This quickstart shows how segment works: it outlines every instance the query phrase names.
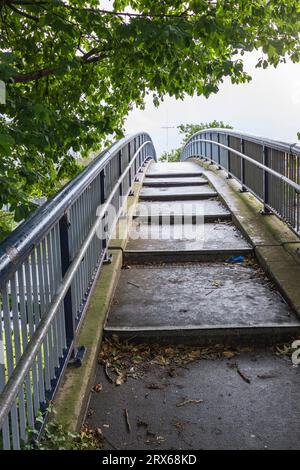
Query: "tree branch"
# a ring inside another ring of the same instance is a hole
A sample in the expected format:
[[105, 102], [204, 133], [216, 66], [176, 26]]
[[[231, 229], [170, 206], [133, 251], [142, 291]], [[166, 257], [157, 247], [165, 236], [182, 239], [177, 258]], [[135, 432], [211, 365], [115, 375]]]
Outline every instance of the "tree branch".
[[[10, 82], [13, 83], [25, 83], [38, 80], [44, 77], [47, 77], [51, 75], [55, 75], [55, 67], [46, 67], [35, 71], [17, 75], [13, 77], [11, 77]], [[99, 55], [100, 50], [95, 47], [85, 54], [79, 59], [84, 66], [89, 64], [98, 62], [107, 58], [107, 54]], [[98, 55], [93, 55], [97, 53]]]
[[20, 10], [13, 5], [12, 3], [8, 3], [8, 7], [15, 12], [20, 15], [25, 17], [29, 19], [31, 19], [35, 21], [39, 21], [39, 18], [35, 16], [29, 14], [22, 10]]
[[7, 4], [8, 5], [13, 4], [21, 6], [38, 6], [42, 4], [49, 4], [49, 0], [30, 0], [2, 0], [2, 2]]
[[[93, 13], [120, 17], [137, 18], [166, 18], [170, 19], [175, 18], [181, 19], [184, 18], [193, 18], [201, 16], [201, 14], [189, 13], [189, 9], [184, 10], [183, 12], [178, 14], [172, 13], [134, 13], [102, 9], [94, 8], [78, 8], [67, 5], [62, 2], [59, 6], [68, 10], [75, 12], [79, 9], [80, 10]], [[50, 2], [46, 0], [40, 0], [35, 2], [31, 0], [5, 0], [8, 4], [12, 3], [22, 5], [42, 5]], [[217, 1], [215, 0], [208, 0], [208, 5], [216, 5]]]
[[30, 81], [34, 81], [47, 76], [54, 74], [55, 70], [53, 67], [45, 68], [35, 71], [17, 75], [16, 76], [11, 78], [9, 82], [16, 83], [25, 83]]

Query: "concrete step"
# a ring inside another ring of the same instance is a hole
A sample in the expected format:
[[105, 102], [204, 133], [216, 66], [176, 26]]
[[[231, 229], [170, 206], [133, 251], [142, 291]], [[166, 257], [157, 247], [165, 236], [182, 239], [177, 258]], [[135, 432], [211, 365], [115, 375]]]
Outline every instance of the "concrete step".
[[253, 248], [240, 248], [238, 249], [230, 248], [216, 250], [212, 249], [184, 250], [186, 251], [166, 250], [125, 250], [123, 253], [123, 261], [124, 265], [128, 265], [133, 264], [137, 265], [146, 264], [150, 264], [196, 262], [201, 262], [229, 261], [233, 258], [242, 257], [247, 257], [253, 255]]
[[196, 163], [192, 162], [179, 162], [173, 163], [159, 162], [157, 163], [152, 163], [149, 168], [146, 174], [147, 178], [161, 178], [184, 177], [194, 177], [201, 176], [202, 172], [200, 168]]
[[140, 200], [155, 201], [159, 201], [170, 200], [172, 201], [208, 199], [213, 197], [217, 197], [217, 192], [212, 189], [207, 183], [206, 185], [186, 187], [185, 186], [169, 187], [149, 188], [145, 187], [141, 189], [140, 196]]
[[247, 262], [242, 264], [230, 263], [222, 263], [155, 266], [134, 266], [122, 270], [117, 290], [105, 326], [105, 336], [116, 334], [122, 338], [133, 338], [137, 341], [149, 341], [200, 344], [242, 344], [255, 343], [272, 344], [300, 334], [300, 322], [257, 266]]
[[176, 217], [180, 216], [191, 217], [189, 216], [203, 215], [207, 221], [210, 216], [212, 220], [219, 220], [217, 219], [228, 220], [231, 218], [231, 214], [221, 202], [215, 198], [203, 200], [165, 201], [145, 201], [138, 203], [133, 217], [138, 217], [146, 219], [153, 218], [162, 217], [166, 219], [172, 216]]
[[162, 215], [140, 215], [142, 216], [134, 215], [133, 217], [137, 223], [142, 223], [158, 225], [171, 224], [178, 224], [182, 225], [185, 221], [191, 224], [196, 224], [200, 221], [206, 223], [214, 223], [230, 221], [233, 220], [230, 213], [195, 215], [184, 215], [176, 213], [178, 214]]
[[164, 177], [158, 178], [153, 177], [151, 178], [145, 178], [143, 182], [143, 186], [148, 187], [163, 187], [190, 186], [194, 186], [207, 185], [209, 181], [205, 178], [201, 177], [176, 177], [162, 178]]
[[219, 259], [226, 260], [231, 257], [240, 255], [245, 256], [253, 252], [252, 247], [248, 244], [239, 231], [231, 222], [219, 223], [197, 223], [196, 225], [190, 224], [163, 224], [165, 225], [141, 223], [135, 220], [129, 232], [129, 237], [124, 254], [124, 262], [128, 263], [133, 262], [137, 263], [150, 262], [165, 262], [203, 260], [215, 260]]

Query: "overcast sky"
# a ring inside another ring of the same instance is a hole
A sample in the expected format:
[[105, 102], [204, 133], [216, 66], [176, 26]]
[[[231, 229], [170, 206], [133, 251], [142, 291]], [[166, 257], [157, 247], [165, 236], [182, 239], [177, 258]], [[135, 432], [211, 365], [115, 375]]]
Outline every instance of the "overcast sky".
[[[297, 141], [297, 131], [300, 131], [300, 64], [282, 64], [276, 68], [271, 67], [265, 70], [254, 68], [257, 61], [258, 53], [248, 54], [245, 62], [247, 71], [254, 79], [248, 84], [232, 85], [228, 79], [221, 87], [219, 93], [207, 99], [203, 97], [187, 97], [181, 102], [167, 96], [164, 102], [157, 109], [153, 106], [151, 98], [148, 97], [145, 111], [133, 110], [127, 119], [126, 128], [126, 133], [133, 133], [142, 130], [149, 132], [154, 141], [159, 156], [167, 147], [167, 140], [166, 131], [163, 126], [177, 126], [182, 123], [193, 123], [208, 122], [214, 120], [222, 120], [240, 130], [293, 143]], [[179, 146], [181, 139], [177, 129], [169, 129], [169, 149]]]

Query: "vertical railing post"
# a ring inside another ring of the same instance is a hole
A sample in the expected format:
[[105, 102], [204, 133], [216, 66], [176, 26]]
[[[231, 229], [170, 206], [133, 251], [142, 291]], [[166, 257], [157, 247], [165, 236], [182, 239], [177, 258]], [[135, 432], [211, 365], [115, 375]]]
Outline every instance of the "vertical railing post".
[[[122, 153], [121, 149], [118, 153], [118, 168], [119, 178], [122, 174]], [[123, 182], [121, 182], [119, 188], [119, 195], [121, 199], [123, 196]]]
[[[139, 153], [138, 159], [139, 163], [139, 168], [142, 164], [142, 154], [140, 150]], [[141, 140], [141, 136], [139, 136], [138, 139], [138, 149], [139, 149], [142, 143], [141, 142], [142, 138]]]
[[[103, 258], [105, 263], [110, 261], [110, 259], [108, 256], [107, 249], [107, 232], [108, 228], [107, 223], [107, 218], [106, 213], [103, 218], [104, 219], [104, 223], [103, 227], [104, 237], [102, 240], [102, 249], [104, 256]], [[106, 184], [105, 179], [106, 175], [105, 170], [104, 168], [100, 173], [100, 202], [102, 206], [105, 202], [106, 198], [106, 190], [105, 186]]]
[[[220, 170], [222, 169], [220, 165], [221, 163], [221, 149], [219, 145], [217, 145], [218, 161], [218, 169]], [[217, 133], [217, 142], [220, 143], [220, 135], [221, 134]]]
[[[228, 170], [227, 179], [231, 179], [232, 178], [231, 171], [231, 163], [230, 150], [227, 150], [228, 156]], [[230, 138], [229, 134], [226, 134], [226, 139], [227, 147], [230, 148]]]
[[[133, 155], [135, 155], [137, 150], [136, 142], [136, 138], [134, 138], [133, 143]], [[134, 164], [134, 177], [136, 176], [137, 172], [137, 159], [136, 157]]]
[[[210, 146], [210, 165], [213, 165], [214, 164], [213, 157], [213, 144], [211, 141]], [[209, 139], [210, 141], [214, 140], [212, 138], [212, 133], [209, 133]]]
[[[269, 208], [268, 209], [269, 201], [269, 173], [265, 171], [263, 171], [263, 195], [264, 209], [261, 211], [262, 215], [267, 215], [271, 214], [271, 212]], [[263, 164], [267, 167], [269, 166], [268, 149], [264, 144], [262, 150], [263, 155], [262, 156]]]
[[[131, 166], [128, 173], [129, 175], [129, 188], [131, 187], [132, 183], [132, 168]], [[130, 163], [131, 159], [131, 146], [129, 141], [128, 146], [128, 164]]]
[[[129, 168], [128, 176], [129, 182], [128, 180], [129, 186], [129, 191], [130, 189], [129, 195], [132, 196], [135, 194], [131, 188], [133, 180], [132, 175], [132, 167]], [[128, 163], [130, 163], [133, 156], [132, 154], [131, 156], [131, 142], [129, 142], [128, 145]]]
[[[61, 258], [61, 262], [62, 278], [64, 277], [71, 263], [71, 253], [70, 248], [69, 229], [70, 225], [69, 214], [67, 211], [60, 220], [59, 223], [60, 248]], [[71, 346], [74, 341], [76, 328], [75, 317], [75, 312], [73, 311], [72, 294], [71, 288], [70, 286], [64, 299], [64, 312], [65, 322], [66, 340], [67, 348], [71, 347]], [[76, 356], [76, 351], [73, 345], [73, 350], [71, 356], [72, 357]]]
[[[241, 177], [241, 181], [242, 187], [240, 191], [241, 192], [247, 192], [247, 190], [245, 186], [245, 162], [244, 158], [240, 157], [241, 159], [240, 165]], [[240, 141], [240, 151], [243, 155], [244, 153], [244, 139], [241, 138]]]

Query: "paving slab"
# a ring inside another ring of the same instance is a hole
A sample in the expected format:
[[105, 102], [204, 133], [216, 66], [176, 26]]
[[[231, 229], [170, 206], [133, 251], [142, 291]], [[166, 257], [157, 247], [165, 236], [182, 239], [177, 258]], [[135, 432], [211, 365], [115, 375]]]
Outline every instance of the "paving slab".
[[153, 177], [151, 178], [145, 178], [143, 182], [143, 186], [155, 187], [159, 187], [164, 186], [162, 187], [181, 186], [196, 186], [206, 184], [208, 183], [207, 179], [202, 177], [177, 177], [161, 178], [157, 178]]
[[204, 222], [215, 222], [219, 220], [225, 221], [231, 220], [231, 214], [221, 202], [214, 198], [213, 199], [203, 200], [167, 201], [144, 201], [137, 204], [133, 217], [138, 219], [139, 222], [156, 223], [182, 223], [182, 217], [185, 217], [186, 221], [190, 220], [192, 223], [196, 223], [199, 215], [204, 217]]
[[145, 187], [142, 188], [140, 194], [140, 200], [148, 200], [152, 201], [159, 200], [182, 200], [201, 199], [205, 199], [217, 196], [217, 192], [214, 190], [208, 185], [194, 186], [162, 187], [157, 188]]
[[130, 228], [128, 241], [125, 251], [133, 251], [137, 250], [142, 251], [174, 251], [179, 252], [209, 250], [213, 251], [224, 250], [252, 250], [252, 248], [244, 238], [239, 231], [231, 222], [217, 223], [207, 223], [178, 225], [180, 224], [168, 225], [152, 224], [140, 223], [135, 220]]
[[230, 214], [230, 212], [217, 198], [213, 198], [206, 200], [165, 201], [144, 201], [137, 204], [135, 211], [135, 216], [148, 215], [156, 216], [161, 215], [167, 216], [171, 214], [184, 215], [189, 215], [202, 214], [206, 215], [225, 214]]
[[[103, 366], [99, 366], [95, 382], [103, 385], [102, 392], [92, 394], [87, 422], [92, 428], [101, 428], [106, 439], [105, 444], [106, 449], [116, 448], [120, 450], [156, 450], [157, 454], [164, 450], [293, 450], [300, 450], [300, 403], [299, 399], [300, 381], [299, 369], [292, 367], [290, 359], [278, 357], [273, 353], [265, 350], [259, 350], [255, 352], [241, 353], [231, 359], [197, 360], [183, 367], [171, 364], [164, 366], [148, 362], [139, 366], [144, 372], [136, 378], [129, 377], [123, 385], [117, 386], [108, 382], [103, 370]], [[126, 408], [132, 431], [129, 434], [124, 414]], [[245, 382], [238, 373], [236, 365], [243, 374], [249, 378], [250, 383]], [[137, 370], [137, 364], [132, 362], [133, 372]], [[182, 405], [187, 399], [192, 401]]]
[[207, 335], [212, 330], [224, 330], [227, 336], [231, 329], [235, 330], [248, 328], [247, 333], [255, 337], [256, 333], [255, 327], [268, 327], [273, 329], [282, 325], [284, 329], [288, 326], [297, 328], [300, 334], [300, 323], [281, 296], [274, 290], [272, 285], [258, 270], [242, 264], [216, 263], [192, 265], [148, 267], [139, 267], [133, 266], [129, 269], [122, 270], [118, 287], [105, 326], [105, 333], [114, 332], [129, 334], [143, 332], [143, 337], [147, 337], [151, 332], [156, 335], [160, 333], [173, 332], [179, 342], [183, 336], [181, 332], [185, 330], [185, 337], [189, 331], [196, 330], [201, 338], [201, 332], [207, 330]]
[[157, 178], [158, 177], [167, 178], [177, 176], [187, 176], [185, 177], [201, 176], [202, 172], [199, 167], [195, 162], [177, 162], [171, 163], [161, 162], [155, 163], [153, 162], [149, 167], [147, 171], [147, 177], [153, 177]]

